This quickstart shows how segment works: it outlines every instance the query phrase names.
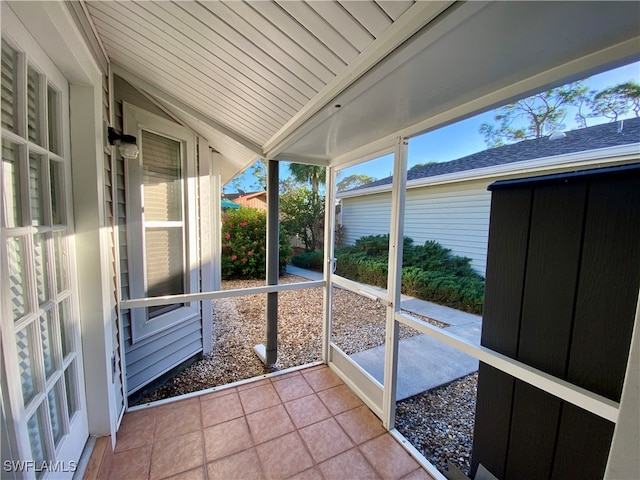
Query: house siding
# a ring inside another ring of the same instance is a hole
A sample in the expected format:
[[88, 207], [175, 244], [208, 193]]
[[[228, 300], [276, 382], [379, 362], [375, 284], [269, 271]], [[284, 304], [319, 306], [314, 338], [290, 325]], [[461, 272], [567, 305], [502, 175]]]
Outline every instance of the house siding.
[[486, 260], [490, 207], [490, 194], [485, 187], [489, 184], [485, 181], [468, 183], [461, 192], [460, 186], [443, 186], [408, 190], [405, 211], [405, 235], [413, 239], [416, 245], [431, 240], [435, 240], [456, 255], [471, 258], [471, 265], [475, 270], [484, 275], [486, 266]]
[[[199, 316], [171, 327], [139, 342], [132, 342], [131, 316], [130, 311], [126, 310], [122, 312], [122, 339], [124, 343], [127, 389], [127, 394], [130, 395], [185, 361], [201, 352], [203, 347], [202, 328], [202, 320]], [[123, 300], [131, 298], [130, 288], [128, 234], [127, 235], [125, 167], [123, 159], [118, 156], [116, 181], [117, 219], [119, 228], [120, 280], [121, 296]], [[114, 77], [115, 108], [116, 128], [121, 130], [123, 123], [123, 101], [134, 105], [167, 119], [173, 120], [130, 85], [118, 77]]]
[[267, 209], [266, 200], [259, 198], [252, 198], [247, 200], [241, 199], [243, 198], [239, 198], [233, 201], [242, 206], [258, 209], [265, 210]]
[[[407, 191], [405, 210], [405, 225], [404, 236], [413, 239], [415, 245], [423, 244], [427, 241], [436, 241], [456, 255], [471, 258], [471, 267], [484, 276], [486, 263], [490, 204], [490, 193], [486, 190], [490, 180], [484, 180], [452, 185], [414, 188]], [[389, 233], [391, 202], [391, 192], [385, 192], [376, 194], [342, 199], [342, 218], [345, 234], [345, 244], [353, 244], [360, 236], [383, 234]]]
[[[486, 188], [494, 181], [513, 178], [537, 176], [549, 173], [561, 173], [608, 165], [622, 165], [636, 161], [637, 143], [640, 132], [640, 117], [623, 121], [607, 123], [566, 132], [560, 141], [549, 141], [546, 137], [527, 140], [495, 148], [488, 149], [446, 162], [417, 165], [407, 171], [407, 183], [413, 186], [406, 191], [404, 235], [413, 239], [416, 245], [431, 240], [436, 241], [456, 255], [470, 258], [472, 267], [479, 273], [485, 275], [487, 252], [490, 204], [490, 195]], [[393, 178], [389, 176], [353, 190], [337, 194], [342, 204], [342, 224], [345, 231], [345, 244], [353, 244], [360, 236], [387, 233], [388, 216]], [[376, 188], [378, 193], [366, 193]]]
[[344, 230], [344, 245], [350, 245], [354, 244], [356, 240], [365, 235], [372, 235], [389, 234], [390, 230], [391, 204], [391, 192], [385, 192], [383, 193], [342, 199], [342, 223]]
[[[106, 148], [103, 156], [104, 166], [105, 196], [105, 217], [103, 226], [107, 229], [109, 246], [111, 283], [112, 294], [110, 298], [110, 320], [112, 328], [113, 359], [112, 366], [112, 379], [115, 397], [116, 418], [120, 418], [125, 408], [125, 389], [122, 368], [122, 360], [120, 356], [121, 328], [117, 307], [117, 290], [118, 286], [117, 275], [117, 265], [118, 259], [116, 237], [116, 204], [114, 200], [117, 196], [115, 181], [114, 157], [110, 148]], [[102, 107], [103, 121], [110, 125], [111, 104], [110, 104], [109, 77], [103, 77], [102, 99], [103, 109]]]

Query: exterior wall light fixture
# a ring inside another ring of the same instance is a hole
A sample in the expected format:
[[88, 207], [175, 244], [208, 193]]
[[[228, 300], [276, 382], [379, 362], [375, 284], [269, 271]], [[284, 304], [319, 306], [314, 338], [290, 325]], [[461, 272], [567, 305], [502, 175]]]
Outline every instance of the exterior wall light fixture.
[[118, 145], [119, 152], [123, 158], [130, 159], [134, 159], [138, 157], [139, 151], [137, 144], [137, 140], [135, 136], [123, 134], [118, 134], [113, 127], [108, 127], [108, 140], [110, 145]]

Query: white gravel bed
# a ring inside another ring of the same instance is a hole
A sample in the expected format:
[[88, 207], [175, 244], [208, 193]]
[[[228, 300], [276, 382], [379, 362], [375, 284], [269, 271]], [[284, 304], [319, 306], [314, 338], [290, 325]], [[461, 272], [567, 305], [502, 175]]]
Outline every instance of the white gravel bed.
[[[253, 351], [254, 346], [264, 342], [266, 294], [215, 300], [213, 308], [213, 351], [183, 371], [164, 385], [141, 399], [140, 404], [214, 387], [276, 371], [321, 360], [323, 294], [320, 288], [281, 292], [278, 301], [278, 361], [274, 368], [266, 369]], [[396, 427], [427, 458], [444, 472], [447, 458], [464, 470], [469, 467], [475, 409], [475, 386], [478, 374], [473, 374], [448, 385], [399, 402], [396, 416]], [[334, 288], [332, 341], [348, 355], [384, 344], [386, 307], [377, 302], [340, 288]], [[264, 280], [234, 280], [223, 282], [223, 289], [247, 288], [264, 285]], [[400, 325], [400, 339], [419, 334], [416, 330]], [[288, 274], [280, 277], [280, 283], [303, 282], [303, 278]], [[424, 317], [419, 317], [440, 327], [444, 325]]]
[[467, 475], [469, 475], [474, 430], [478, 375], [477, 372], [454, 381], [448, 384], [397, 403], [395, 428], [418, 450], [443, 473], [447, 471], [447, 460], [451, 461]]
[[[254, 352], [253, 347], [265, 341], [265, 321], [266, 295], [253, 295], [215, 300], [213, 307], [213, 351], [183, 371], [164, 385], [141, 399], [140, 404], [214, 387], [257, 376], [268, 372], [306, 364], [321, 360], [322, 330], [322, 311], [323, 297], [321, 287], [302, 290], [281, 292], [278, 301], [278, 360], [274, 368], [266, 369]], [[379, 303], [343, 289], [334, 288], [334, 301], [333, 341], [348, 355], [384, 344], [385, 339], [385, 307]], [[223, 289], [235, 289], [261, 286], [265, 284], [263, 280], [232, 280], [223, 282]], [[303, 278], [288, 274], [280, 277], [280, 283], [304, 282]], [[417, 334], [412, 330], [401, 326], [401, 338]]]

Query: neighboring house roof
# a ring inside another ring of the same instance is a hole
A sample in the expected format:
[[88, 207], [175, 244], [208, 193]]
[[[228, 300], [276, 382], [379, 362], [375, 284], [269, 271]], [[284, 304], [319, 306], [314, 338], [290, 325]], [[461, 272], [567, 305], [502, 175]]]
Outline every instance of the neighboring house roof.
[[224, 194], [224, 199], [231, 200], [240, 206], [254, 208], [262, 210], [266, 210], [267, 206], [267, 200], [266, 191], [262, 190], [261, 191]]
[[258, 197], [262, 195], [266, 195], [266, 191], [262, 190], [261, 191], [251, 192], [224, 194], [224, 198], [226, 198], [230, 200], [235, 200], [240, 198], [249, 199]]
[[[565, 136], [554, 140], [549, 137], [527, 140], [516, 143], [489, 149], [447, 162], [427, 164], [411, 168], [407, 173], [407, 181], [479, 169], [487, 167], [516, 163], [541, 158], [631, 144], [640, 142], [640, 117], [622, 121], [603, 124], [565, 132]], [[385, 178], [340, 193], [352, 192], [392, 184], [392, 175]]]
[[237, 209], [241, 206], [237, 204], [227, 198], [222, 198], [221, 203], [221, 207], [224, 209]]

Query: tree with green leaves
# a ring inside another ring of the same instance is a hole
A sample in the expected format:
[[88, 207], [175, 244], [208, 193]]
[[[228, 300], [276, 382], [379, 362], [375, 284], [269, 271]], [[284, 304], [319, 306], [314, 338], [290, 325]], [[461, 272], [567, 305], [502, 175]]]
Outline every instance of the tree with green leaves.
[[563, 122], [570, 106], [576, 108], [575, 120], [581, 128], [585, 128], [589, 119], [607, 119], [611, 121], [617, 121], [632, 114], [640, 118], [640, 85], [633, 80], [600, 90], [588, 90], [580, 80], [518, 101], [500, 108], [494, 118], [496, 123], [483, 123], [480, 128], [480, 132], [483, 136], [488, 147], [495, 147], [516, 141], [547, 136], [556, 131], [564, 129]]
[[373, 182], [375, 179], [369, 175], [363, 174], [353, 174], [336, 183], [336, 188], [338, 192], [347, 190]]
[[578, 106], [585, 101], [588, 90], [580, 80], [566, 85], [548, 90], [532, 96], [507, 105], [499, 109], [494, 118], [496, 124], [483, 123], [480, 128], [480, 132], [484, 137], [485, 143], [490, 147], [496, 147], [522, 140], [547, 136], [556, 131], [564, 129], [563, 123], [569, 106]]
[[249, 187], [255, 190], [266, 190], [266, 165], [263, 159], [261, 158], [257, 160], [249, 167], [242, 172], [238, 174], [231, 180], [230, 184], [238, 192], [244, 185], [248, 175], [255, 180]]
[[[635, 117], [640, 117], [640, 86], [637, 82], [629, 81], [599, 91], [591, 90], [591, 97], [588, 101], [589, 113], [586, 117], [591, 118], [603, 117], [607, 118], [611, 121], [618, 121], [621, 117], [626, 116], [631, 112], [635, 113]], [[586, 118], [582, 124], [586, 127]], [[580, 123], [580, 118], [575, 119]]]
[[326, 180], [326, 172], [325, 167], [312, 165], [291, 163], [289, 169], [292, 177], [298, 182], [302, 184], [309, 183], [313, 192], [318, 193], [320, 185], [324, 185]]
[[298, 235], [301, 239], [305, 246], [305, 251], [314, 251], [320, 243], [322, 230], [321, 226], [324, 215], [324, 197], [306, 186], [300, 186], [294, 187], [284, 188], [280, 195], [280, 202], [281, 224], [287, 233], [291, 236]]
[[[290, 235], [299, 235], [305, 246], [305, 251], [314, 251], [321, 243], [323, 230], [324, 198], [319, 192], [320, 186], [326, 184], [326, 171], [325, 167], [314, 165], [291, 163], [289, 168], [294, 185], [304, 185], [290, 188], [288, 193], [281, 193], [280, 200], [280, 210], [282, 214], [282, 222]], [[305, 185], [310, 185], [310, 191]]]

